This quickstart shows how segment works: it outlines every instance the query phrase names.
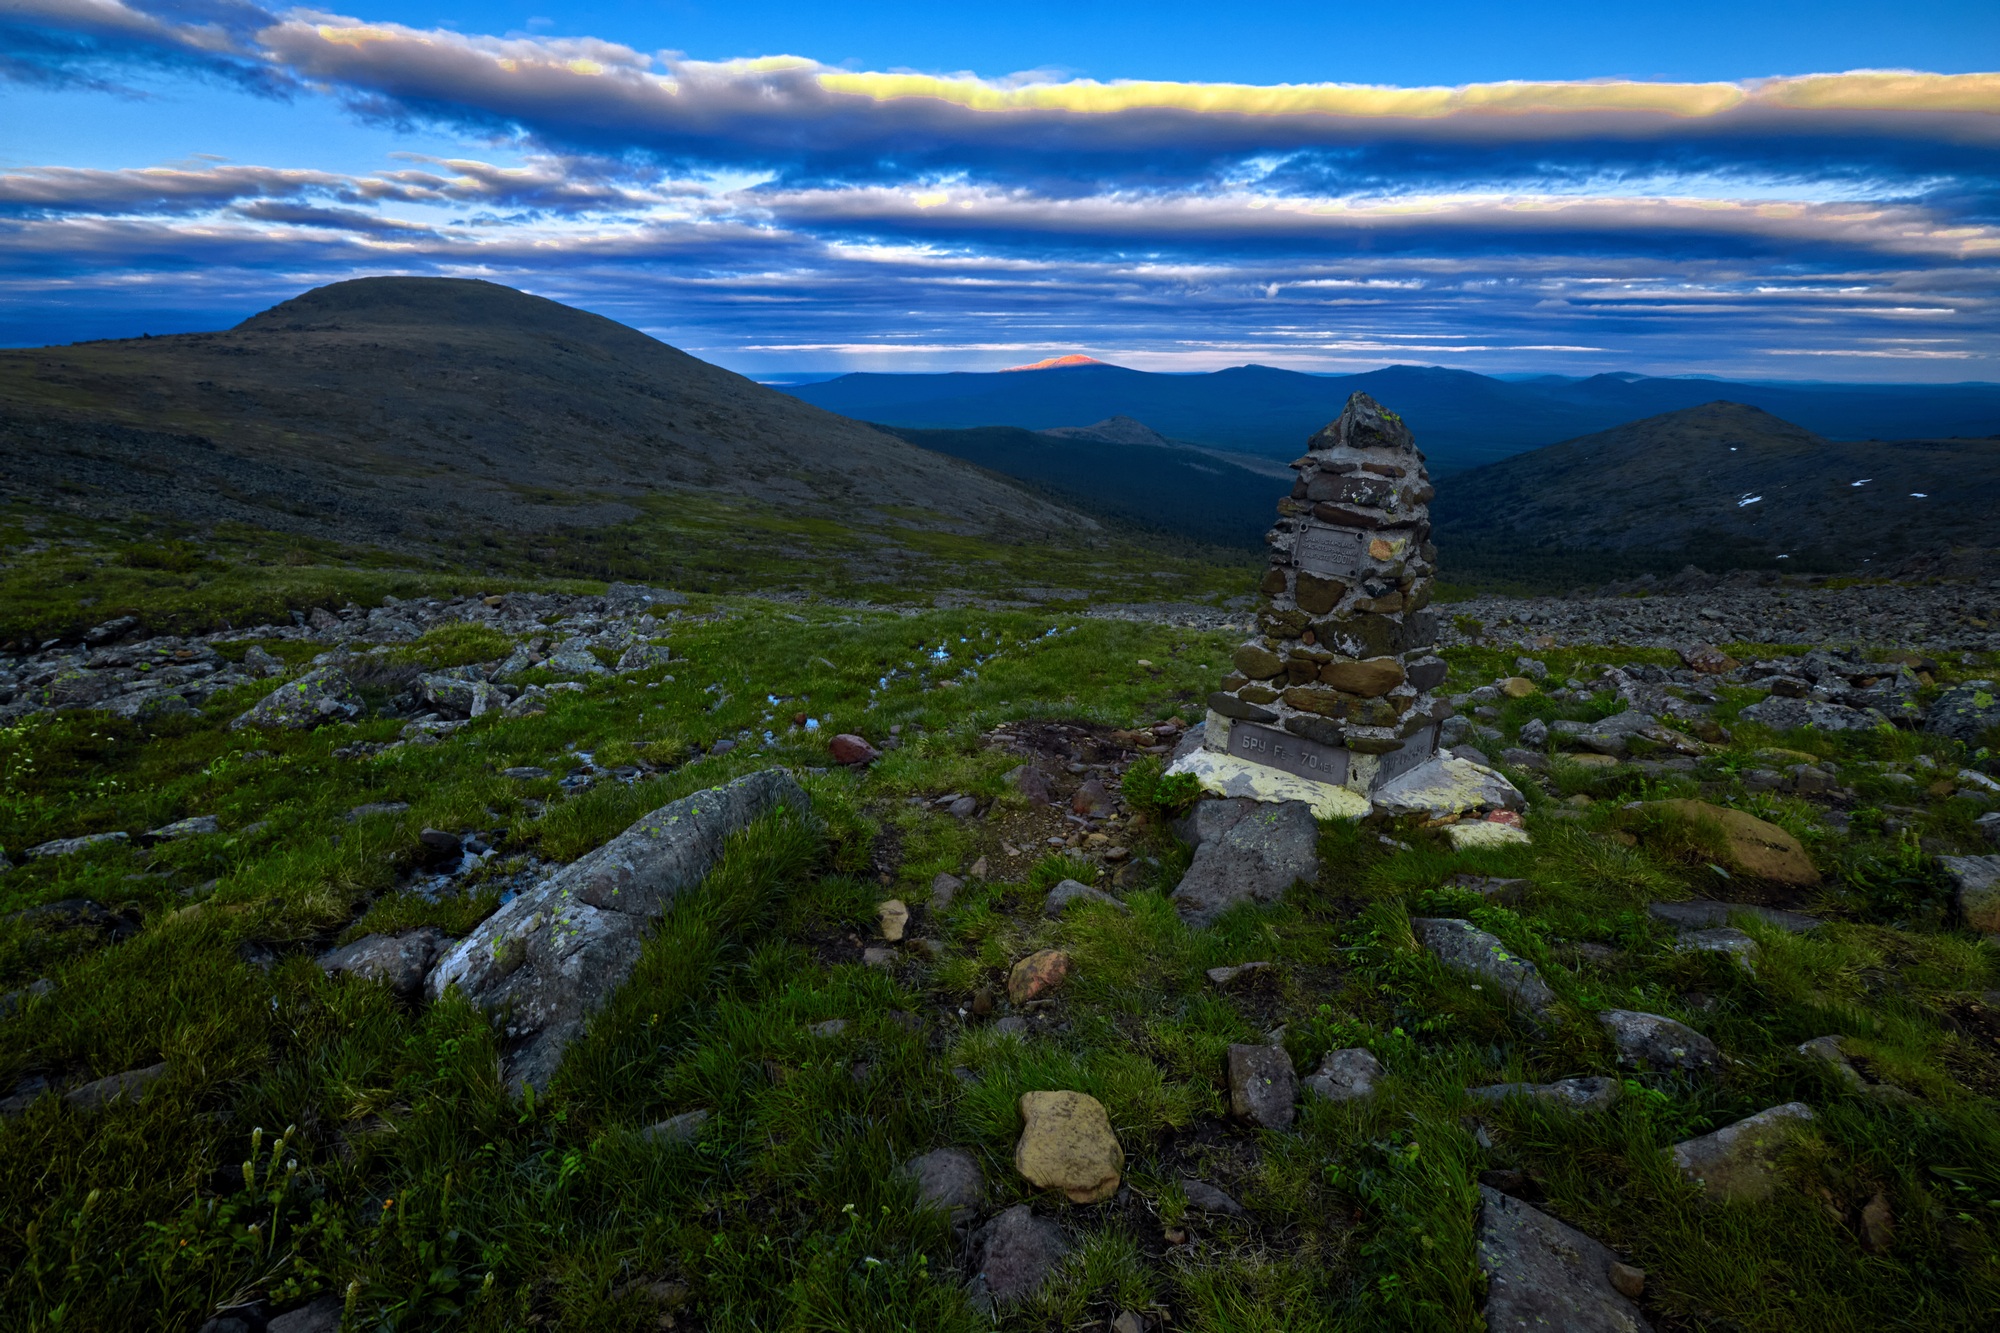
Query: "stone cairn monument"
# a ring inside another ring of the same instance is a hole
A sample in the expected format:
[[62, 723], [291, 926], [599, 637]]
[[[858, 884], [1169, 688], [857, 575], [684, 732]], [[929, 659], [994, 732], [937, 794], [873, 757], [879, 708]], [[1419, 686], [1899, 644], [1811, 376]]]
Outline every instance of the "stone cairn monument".
[[[1469, 789], [1455, 796], [1433, 789], [1507, 784], [1476, 764], [1438, 757], [1438, 727], [1452, 708], [1432, 693], [1445, 680], [1446, 664], [1434, 653], [1435, 613], [1427, 609], [1433, 590], [1435, 556], [1426, 506], [1434, 495], [1420, 454], [1404, 421], [1364, 394], [1355, 393], [1338, 419], [1310, 439], [1293, 492], [1278, 503], [1279, 518], [1266, 537], [1271, 563], [1261, 583], [1255, 635], [1234, 651], [1234, 670], [1210, 697], [1202, 748], [1182, 756], [1172, 771], [1195, 773], [1214, 794], [1272, 801], [1307, 800], [1320, 818], [1364, 816], [1391, 787], [1389, 804], [1450, 815], [1478, 808]], [[1433, 792], [1399, 804], [1396, 792]]]

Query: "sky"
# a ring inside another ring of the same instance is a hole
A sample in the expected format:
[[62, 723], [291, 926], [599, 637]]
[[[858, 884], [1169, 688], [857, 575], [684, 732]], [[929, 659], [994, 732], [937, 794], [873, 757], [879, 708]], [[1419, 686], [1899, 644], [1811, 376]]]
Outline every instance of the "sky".
[[224, 327], [307, 288], [356, 276], [411, 274], [486, 278], [600, 312], [744, 373], [987, 370], [1075, 352], [1149, 370], [1197, 371], [1251, 362], [1331, 373], [1413, 362], [1508, 374], [1619, 371], [1811, 380], [2000, 381], [2000, 4], [1955, 2], [1347, 3], [948, 4], [653, 0], [463, 5], [373, 2], [337, 12], [231, 0], [0, 0], [0, 344], [20, 346]]

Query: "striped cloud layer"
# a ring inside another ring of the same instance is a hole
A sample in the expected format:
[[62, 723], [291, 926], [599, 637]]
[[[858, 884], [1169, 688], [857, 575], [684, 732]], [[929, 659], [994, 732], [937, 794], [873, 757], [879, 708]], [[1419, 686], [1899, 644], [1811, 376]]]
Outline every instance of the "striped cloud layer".
[[[1258, 360], [1329, 369], [1394, 360], [1438, 360], [1485, 369], [1683, 369], [1749, 375], [1996, 377], [1995, 274], [2000, 255], [2000, 75], [1856, 70], [1739, 82], [1519, 81], [1444, 87], [1213, 84], [855, 71], [790, 56], [706, 63], [602, 40], [473, 35], [227, 1], [9, 0], [0, 5], [0, 76], [32, 90], [253, 99], [278, 116], [331, 101], [382, 137], [382, 163], [370, 170], [241, 165], [223, 142], [197, 161], [55, 163], [0, 170], [0, 289], [29, 310], [50, 290], [84, 306], [142, 286], [159, 303], [240, 311], [315, 280], [384, 271], [479, 274], [593, 306], [737, 365], [985, 365], [1018, 349], [1076, 350], [1161, 368]], [[397, 154], [398, 135], [459, 144], [458, 151]]]

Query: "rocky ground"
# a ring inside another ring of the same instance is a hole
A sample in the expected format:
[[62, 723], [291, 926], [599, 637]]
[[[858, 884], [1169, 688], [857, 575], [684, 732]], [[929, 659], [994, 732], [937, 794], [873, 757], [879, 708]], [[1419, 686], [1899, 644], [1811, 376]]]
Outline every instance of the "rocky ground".
[[1497, 640], [1676, 648], [1699, 642], [1740, 642], [1834, 647], [1883, 647], [1962, 652], [2000, 651], [2000, 580], [1936, 583], [1856, 583], [1838, 587], [1823, 580], [1782, 582], [1774, 575], [1741, 574], [1720, 579], [1694, 572], [1673, 580], [1642, 580], [1623, 591], [1561, 598], [1483, 596], [1445, 606], [1440, 635], [1446, 643]]
[[[909, 613], [801, 602], [714, 601], [619, 584], [601, 595], [398, 600], [203, 638], [150, 640], [117, 623], [10, 660], [0, 819], [19, 861], [0, 881], [0, 1197], [34, 1228], [0, 1233], [7, 1305], [112, 1326], [152, 1310], [187, 1330], [431, 1327], [1010, 1329], [1429, 1328], [1980, 1327], [1999, 1297], [2000, 781], [1996, 658], [1976, 642], [1885, 631], [1864, 646], [1739, 635], [1726, 588], [1618, 599], [1654, 638], [1606, 645], [1597, 602], [1484, 603], [1450, 648], [1448, 745], [1504, 770], [1521, 796], [1492, 813], [1525, 840], [1467, 851], [1408, 814], [1319, 826], [1301, 809], [1196, 798], [1161, 768], [1193, 735], [1241, 630], [970, 606]], [[1809, 614], [1855, 622], [1872, 589], [1838, 589]]]

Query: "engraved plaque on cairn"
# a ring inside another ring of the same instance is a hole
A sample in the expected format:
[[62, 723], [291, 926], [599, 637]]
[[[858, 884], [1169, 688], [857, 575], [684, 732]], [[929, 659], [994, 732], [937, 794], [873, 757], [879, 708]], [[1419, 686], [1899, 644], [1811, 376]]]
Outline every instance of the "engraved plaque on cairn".
[[1355, 393], [1338, 419], [1309, 440], [1307, 453], [1292, 464], [1300, 475], [1267, 535], [1271, 565], [1261, 581], [1257, 633], [1235, 650], [1234, 671], [1210, 697], [1206, 749], [1367, 794], [1436, 755], [1440, 723], [1451, 709], [1431, 692], [1443, 682], [1447, 666], [1433, 651], [1435, 619], [1431, 610], [1435, 559], [1427, 508], [1434, 493], [1407, 425], [1365, 394]]

